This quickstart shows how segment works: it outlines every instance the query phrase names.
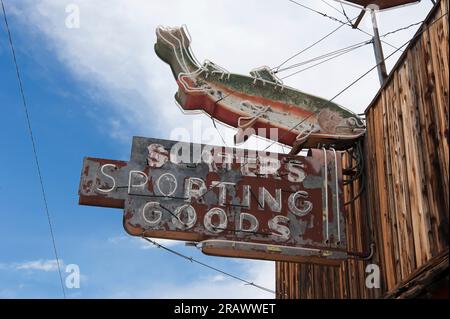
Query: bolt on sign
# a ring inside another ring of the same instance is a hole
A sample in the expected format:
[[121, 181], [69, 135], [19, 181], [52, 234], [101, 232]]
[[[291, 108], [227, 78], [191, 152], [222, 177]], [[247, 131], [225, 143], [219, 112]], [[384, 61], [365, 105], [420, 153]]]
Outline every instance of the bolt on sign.
[[347, 257], [342, 194], [341, 153], [335, 151], [311, 149], [306, 157], [231, 148], [138, 137], [134, 137], [130, 162], [93, 158], [84, 158], [79, 191], [79, 204], [86, 205], [119, 208], [124, 208], [123, 228], [132, 236], [143, 236], [195, 242], [204, 253], [212, 255], [283, 261], [310, 262], [325, 264], [336, 264]]

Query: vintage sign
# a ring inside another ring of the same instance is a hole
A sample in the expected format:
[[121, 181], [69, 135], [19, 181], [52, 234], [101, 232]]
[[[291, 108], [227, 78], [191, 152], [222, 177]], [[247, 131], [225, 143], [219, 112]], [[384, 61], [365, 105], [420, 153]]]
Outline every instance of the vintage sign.
[[163, 140], [134, 137], [130, 162], [85, 157], [82, 171], [79, 192], [79, 203], [83, 205], [124, 208], [124, 228], [130, 235], [174, 239], [196, 242], [205, 254], [260, 259], [328, 263], [336, 263], [346, 257], [345, 223], [343, 211], [341, 166], [341, 154], [333, 150], [310, 150], [308, 156], [295, 156]]
[[[175, 96], [177, 102], [181, 108], [187, 111], [202, 111], [217, 120], [238, 129], [235, 139], [236, 144], [244, 142], [248, 137], [254, 134], [292, 146], [291, 153], [296, 154], [303, 148], [316, 148], [318, 144], [330, 145], [343, 150], [350, 148], [365, 132], [364, 123], [358, 115], [332, 101], [309, 94], [284, 85], [274, 72], [282, 71], [263, 67], [252, 70], [249, 76], [232, 73], [208, 60], [201, 65], [192, 53], [191, 40], [186, 26], [178, 27], [160, 27], [156, 29], [155, 53], [169, 65], [178, 85], [178, 90]], [[275, 136], [265, 134], [273, 128], [279, 133]]]

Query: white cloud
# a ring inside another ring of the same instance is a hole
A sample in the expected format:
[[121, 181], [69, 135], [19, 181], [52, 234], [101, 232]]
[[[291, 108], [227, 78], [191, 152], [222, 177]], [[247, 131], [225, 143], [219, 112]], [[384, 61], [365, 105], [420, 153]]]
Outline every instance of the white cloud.
[[[171, 247], [179, 245], [184, 245], [184, 242], [182, 241], [172, 240], [168, 239], [164, 239], [150, 238], [151, 239], [157, 243], [165, 247]], [[141, 242], [141, 249], [149, 249], [157, 247], [151, 243], [146, 241], [143, 239], [139, 238], [139, 239]]]
[[108, 243], [114, 244], [118, 244], [122, 242], [127, 241], [129, 240], [129, 236], [121, 235], [117, 236], [109, 237], [107, 240]]
[[[185, 267], [198, 267], [199, 276], [191, 278], [187, 284], [176, 284], [167, 280], [163, 282], [153, 279], [149, 282], [144, 280], [141, 287], [111, 287], [112, 294], [108, 297], [115, 298], [212, 298], [214, 299], [219, 298], [242, 299], [249, 298], [274, 298], [274, 294], [257, 288], [231, 278], [224, 274], [213, 272], [209, 275], [203, 275], [206, 270], [208, 274], [212, 272], [195, 263], [189, 263], [180, 259], [175, 259], [176, 262], [180, 262]], [[250, 260], [238, 259], [233, 260], [229, 260], [230, 263], [228, 267], [217, 266], [217, 268], [223, 270], [255, 284], [267, 288], [271, 290], [275, 290], [275, 275], [274, 262]], [[123, 235], [108, 238], [108, 242], [115, 245], [122, 244], [140, 249], [150, 249], [156, 247], [140, 238]], [[166, 247], [172, 247], [180, 245], [184, 245], [184, 242], [172, 240], [158, 239], [152, 239]], [[214, 260], [221, 257], [211, 257], [207, 264], [214, 266]]]
[[[181, 0], [155, 1], [134, 0], [125, 2], [121, 1], [101, 0], [94, 1], [74, 0], [70, 2], [79, 5], [81, 25], [80, 29], [68, 29], [65, 25], [67, 2], [54, 0], [28, 0], [25, 7], [19, 5], [11, 11], [27, 26], [45, 37], [49, 46], [74, 77], [85, 83], [92, 97], [106, 106], [98, 111], [99, 127], [114, 138], [125, 141], [132, 135], [150, 135], [151, 131], [159, 137], [168, 138], [171, 130], [177, 127], [185, 127], [192, 133], [192, 120], [200, 120], [203, 128], [212, 128], [212, 123], [205, 115], [183, 115], [174, 104], [173, 96], [177, 88], [168, 66], [158, 59], [153, 49], [155, 38], [154, 32], [157, 25], [176, 25], [187, 24], [193, 37], [193, 48], [200, 60], [207, 58], [235, 72], [246, 73], [252, 68], [262, 65], [274, 66], [335, 28], [337, 24], [286, 1], [238, 1], [216, 0], [212, 6], [210, 0], [199, 0], [194, 3]], [[372, 48], [368, 46], [331, 62], [289, 79], [287, 83], [304, 91], [330, 98], [374, 64]], [[338, 102], [357, 112], [363, 111], [379, 87], [376, 71], [349, 91], [338, 98]], [[297, 62], [336, 49], [368, 39], [368, 36], [349, 28], [342, 28], [339, 32], [292, 62]], [[380, 15], [381, 32], [419, 21], [431, 5], [423, 4], [404, 8], [401, 17], [388, 11]], [[340, 15], [325, 4], [310, 0], [304, 2], [331, 15]], [[412, 31], [403, 31], [386, 40], [392, 41], [397, 45], [404, 42]], [[220, 126], [227, 140], [231, 144], [233, 130]], [[361, 27], [370, 31], [367, 16]], [[354, 8], [348, 8], [348, 13], [352, 16], [358, 13]], [[222, 144], [218, 134], [214, 134], [216, 143]], [[385, 46], [386, 54], [393, 50]]]
[[[274, 293], [268, 292], [221, 274], [207, 276], [200, 276], [192, 279], [186, 284], [165, 282], [164, 284], [152, 282], [144, 282], [142, 287], [123, 287], [117, 292], [112, 294], [110, 298], [153, 298], [170, 299], [174, 298], [185, 299], [270, 299], [275, 297]], [[275, 279], [274, 262], [242, 260], [234, 263], [233, 267], [224, 270], [255, 284], [274, 291], [275, 289]], [[200, 274], [203, 268], [195, 264], [188, 264], [189, 267], [199, 267]]]
[[218, 275], [216, 275], [208, 278], [208, 281], [214, 282], [225, 281], [226, 279], [226, 277], [224, 275], [220, 274]]
[[[50, 272], [57, 271], [58, 269], [58, 264], [56, 259], [46, 260], [39, 259], [41, 260], [30, 261], [18, 263], [13, 264], [13, 268], [16, 270], [24, 270], [39, 271]], [[59, 260], [59, 264], [62, 269], [64, 265], [63, 260]]]
[[[197, 298], [202, 299], [219, 299], [223, 298], [232, 299], [258, 299], [275, 298], [275, 294], [266, 291], [225, 276], [219, 275], [204, 280], [194, 281], [186, 285], [167, 286], [157, 290], [157, 294], [153, 294], [151, 298], [181, 298], [179, 297], [193, 299]], [[259, 261], [245, 261], [239, 267], [241, 271], [236, 274], [240, 277], [262, 287], [275, 291], [275, 271], [273, 262]]]
[[[147, 249], [156, 248], [156, 246], [145, 240], [139, 237], [134, 237], [126, 235], [121, 235], [108, 238], [107, 241], [112, 244], [121, 244], [123, 243], [127, 245], [132, 245], [137, 248], [146, 250]], [[175, 240], [164, 239], [150, 238], [157, 243], [166, 247], [171, 247], [179, 245], [184, 245], [184, 242]]]

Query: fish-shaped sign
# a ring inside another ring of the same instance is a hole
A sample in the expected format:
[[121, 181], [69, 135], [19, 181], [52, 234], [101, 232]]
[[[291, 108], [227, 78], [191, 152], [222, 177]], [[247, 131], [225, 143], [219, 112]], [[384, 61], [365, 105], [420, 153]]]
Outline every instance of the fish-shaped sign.
[[[291, 153], [296, 154], [303, 148], [318, 148], [322, 146], [331, 146], [337, 149], [346, 149], [352, 146], [357, 139], [365, 134], [365, 126], [361, 119], [353, 112], [329, 100], [308, 94], [287, 86], [267, 67], [258, 68], [250, 72], [250, 76], [231, 73], [225, 69], [207, 60], [202, 64], [196, 59], [190, 48], [191, 39], [185, 26], [172, 28], [158, 27], [156, 31], [157, 39], [155, 50], [158, 56], [164, 61], [169, 64], [179, 87], [175, 97], [180, 106], [187, 111], [202, 110], [215, 119], [228, 125], [238, 128], [238, 132], [235, 137], [236, 144], [242, 143], [253, 133], [293, 147]], [[275, 135], [270, 133], [275, 127], [277, 131]]]

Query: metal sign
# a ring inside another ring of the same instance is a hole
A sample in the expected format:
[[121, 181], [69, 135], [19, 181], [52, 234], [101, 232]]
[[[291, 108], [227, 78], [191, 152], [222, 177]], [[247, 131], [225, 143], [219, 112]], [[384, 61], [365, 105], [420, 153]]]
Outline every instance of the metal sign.
[[[249, 76], [231, 73], [211, 61], [199, 64], [190, 47], [191, 41], [187, 27], [157, 27], [156, 32], [157, 40], [155, 46], [156, 54], [169, 65], [178, 85], [178, 90], [175, 96], [177, 102], [182, 109], [188, 111], [203, 111], [216, 120], [239, 129], [234, 139], [236, 144], [242, 143], [251, 135], [256, 135], [292, 146], [291, 154], [296, 154], [303, 148], [316, 148], [320, 145], [329, 145], [344, 150], [352, 146], [366, 131], [364, 123], [357, 114], [329, 100], [299, 91], [283, 84], [282, 80], [278, 78], [272, 69], [263, 67], [252, 70]], [[278, 134], [271, 134], [274, 129]]]
[[346, 257], [345, 221], [343, 213], [341, 162], [341, 154], [333, 150], [310, 150], [308, 156], [295, 156], [138, 137], [134, 137], [130, 162], [85, 157], [82, 171], [79, 192], [79, 203], [83, 205], [124, 208], [124, 228], [130, 235], [163, 238], [196, 242], [205, 254], [270, 260], [311, 262], [334, 264]]
[[420, 2], [420, 0], [345, 0], [345, 2], [349, 2], [366, 8], [370, 8], [374, 9], [377, 8], [382, 10], [405, 5]]

